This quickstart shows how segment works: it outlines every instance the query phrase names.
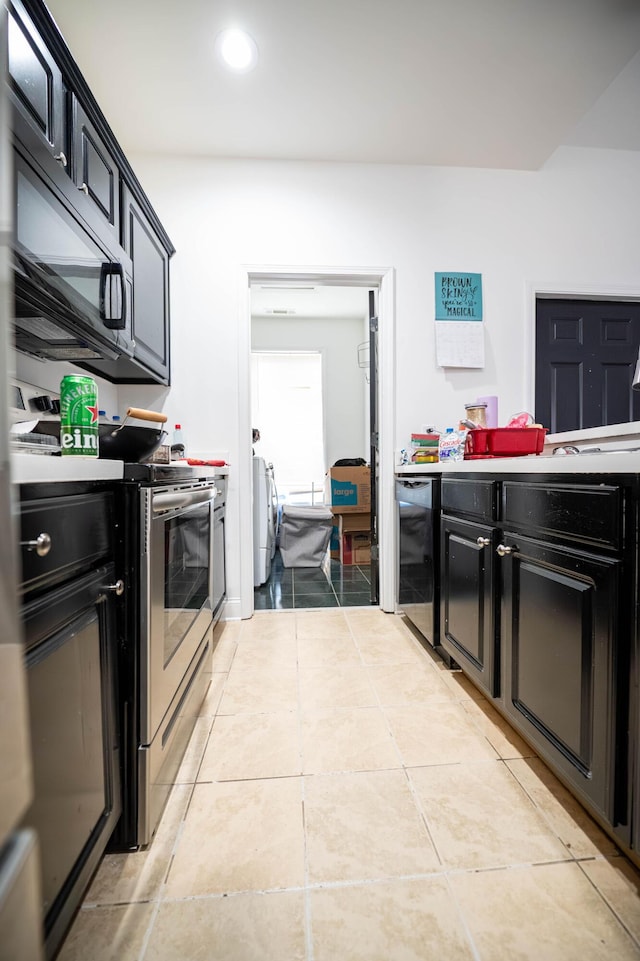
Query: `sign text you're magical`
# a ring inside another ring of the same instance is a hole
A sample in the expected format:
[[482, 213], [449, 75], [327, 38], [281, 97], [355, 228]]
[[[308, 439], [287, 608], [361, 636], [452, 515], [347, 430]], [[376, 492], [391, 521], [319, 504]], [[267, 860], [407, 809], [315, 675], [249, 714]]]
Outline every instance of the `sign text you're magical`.
[[436, 303], [435, 320], [451, 320], [482, 321], [482, 278], [480, 273], [441, 273], [435, 272], [435, 299]]

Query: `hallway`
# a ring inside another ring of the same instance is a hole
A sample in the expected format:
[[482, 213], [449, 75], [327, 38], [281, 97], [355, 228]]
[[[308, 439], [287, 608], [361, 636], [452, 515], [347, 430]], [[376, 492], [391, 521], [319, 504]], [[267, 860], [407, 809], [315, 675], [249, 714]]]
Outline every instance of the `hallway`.
[[224, 625], [214, 655], [214, 677], [156, 838], [147, 851], [105, 857], [60, 954], [59, 961], [409, 961], [640, 961], [640, 875], [474, 687], [422, 648], [401, 617], [369, 608], [268, 612]]
[[254, 609], [258, 611], [318, 608], [353, 607], [365, 606], [370, 603], [371, 585], [370, 564], [346, 566], [328, 556], [322, 567], [285, 568], [279, 549], [276, 549], [269, 578], [264, 584], [254, 589]]

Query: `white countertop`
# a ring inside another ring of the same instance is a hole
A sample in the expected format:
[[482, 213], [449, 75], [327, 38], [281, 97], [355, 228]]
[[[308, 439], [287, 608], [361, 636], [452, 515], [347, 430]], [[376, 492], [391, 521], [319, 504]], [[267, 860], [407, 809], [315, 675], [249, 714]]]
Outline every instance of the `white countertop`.
[[573, 455], [554, 455], [546, 454], [515, 457], [501, 457], [461, 461], [450, 463], [413, 464], [395, 467], [396, 476], [409, 475], [459, 473], [569, 473], [640, 473], [640, 451], [623, 451]]
[[545, 440], [545, 445], [554, 446], [569, 444], [599, 445], [603, 443], [616, 443], [624, 444], [640, 437], [640, 421], [620, 424], [589, 428], [546, 435]]
[[[11, 480], [15, 484], [48, 482], [108, 480], [122, 480], [124, 473], [124, 462], [117, 460], [44, 455], [28, 453], [11, 452]], [[228, 475], [230, 467], [194, 466], [191, 469], [195, 477], [215, 477]]]
[[29, 483], [70, 481], [115, 480], [122, 479], [124, 471], [124, 461], [93, 458], [65, 457], [41, 454], [12, 452], [10, 460], [12, 482], [17, 483]]

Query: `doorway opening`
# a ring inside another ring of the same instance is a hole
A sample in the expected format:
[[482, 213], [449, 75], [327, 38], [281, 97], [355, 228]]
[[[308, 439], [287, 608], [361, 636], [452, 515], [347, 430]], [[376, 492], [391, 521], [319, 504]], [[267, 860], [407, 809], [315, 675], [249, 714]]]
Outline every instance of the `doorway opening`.
[[326, 467], [324, 444], [325, 405], [323, 395], [323, 356], [320, 350], [311, 351], [251, 349], [251, 386], [252, 430], [259, 432], [254, 442], [254, 456], [261, 456], [272, 465], [277, 484], [278, 497], [281, 502], [314, 504], [322, 501], [324, 478]]
[[[369, 605], [377, 600], [372, 582], [371, 545], [372, 512], [368, 503], [344, 519], [332, 505], [324, 484], [327, 471], [345, 458], [365, 463], [369, 460], [370, 432], [370, 394], [377, 382], [361, 359], [369, 331], [369, 293], [366, 288], [256, 284], [251, 288], [251, 394], [252, 424], [260, 440], [254, 444], [254, 609], [272, 610]], [[271, 503], [277, 490], [277, 504]]]
[[[276, 271], [272, 268], [246, 268], [241, 279], [244, 287], [240, 368], [241, 393], [240, 426], [241, 434], [239, 471], [240, 503], [248, 507], [241, 514], [241, 617], [250, 617], [254, 610], [253, 553], [252, 478], [254, 445], [250, 444], [252, 428], [259, 425], [252, 423], [251, 357], [252, 343], [252, 296], [256, 290], [282, 290], [285, 311], [286, 292], [311, 288], [337, 288], [346, 295], [360, 293], [366, 304], [369, 290], [376, 290], [378, 305], [379, 340], [377, 389], [380, 420], [377, 435], [377, 533], [379, 548], [379, 605], [385, 611], [393, 611], [395, 606], [395, 541], [393, 475], [393, 435], [395, 414], [394, 391], [394, 277], [392, 268], [358, 270], [341, 268], [325, 271], [296, 268]], [[368, 403], [369, 384], [362, 366], [363, 344], [367, 337], [363, 320], [355, 362], [356, 368], [361, 377], [360, 391], [365, 411]], [[325, 462], [328, 467], [340, 456], [359, 456], [349, 448], [337, 452], [331, 445], [331, 435], [325, 418], [324, 428]], [[358, 433], [358, 449], [365, 453], [364, 459], [369, 462], [371, 432], [368, 411]], [[338, 402], [346, 392], [344, 378], [332, 398]], [[295, 314], [289, 314], [295, 328], [302, 328], [303, 319]], [[327, 370], [323, 363], [323, 387], [326, 395]], [[275, 317], [288, 316], [282, 312]]]

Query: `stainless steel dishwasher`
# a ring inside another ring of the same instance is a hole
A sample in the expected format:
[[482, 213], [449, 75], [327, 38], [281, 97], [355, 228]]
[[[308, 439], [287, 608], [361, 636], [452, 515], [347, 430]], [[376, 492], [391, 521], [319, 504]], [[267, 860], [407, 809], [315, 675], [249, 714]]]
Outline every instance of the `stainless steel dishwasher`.
[[450, 667], [454, 664], [447, 652], [440, 647], [439, 618], [440, 597], [439, 586], [439, 563], [440, 541], [439, 534], [440, 478], [421, 475], [405, 475], [396, 479], [395, 490], [398, 513], [398, 606], [429, 644]]

